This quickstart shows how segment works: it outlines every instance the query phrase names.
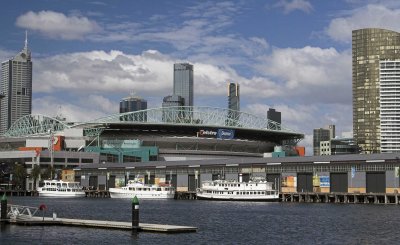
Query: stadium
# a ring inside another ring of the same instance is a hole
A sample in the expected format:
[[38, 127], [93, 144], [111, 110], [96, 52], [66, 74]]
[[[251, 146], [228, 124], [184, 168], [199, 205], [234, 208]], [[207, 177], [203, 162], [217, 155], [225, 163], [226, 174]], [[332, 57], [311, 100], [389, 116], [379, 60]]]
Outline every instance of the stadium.
[[83, 123], [70, 123], [62, 120], [41, 115], [30, 115], [22, 118], [11, 126], [2, 139], [1, 144], [13, 144], [19, 147], [39, 147], [48, 148], [48, 141], [50, 134], [61, 137], [64, 142], [58, 150], [73, 151], [97, 151], [105, 146], [117, 150], [121, 148], [140, 148], [157, 147], [157, 156], [149, 156], [149, 160], [189, 160], [209, 158], [244, 157], [263, 157], [264, 153], [273, 152], [275, 146], [294, 146], [305, 136], [275, 122], [259, 116], [247, 113], [218, 108], [206, 107], [169, 107], [167, 108], [156, 108], [120, 114], [116, 114]]

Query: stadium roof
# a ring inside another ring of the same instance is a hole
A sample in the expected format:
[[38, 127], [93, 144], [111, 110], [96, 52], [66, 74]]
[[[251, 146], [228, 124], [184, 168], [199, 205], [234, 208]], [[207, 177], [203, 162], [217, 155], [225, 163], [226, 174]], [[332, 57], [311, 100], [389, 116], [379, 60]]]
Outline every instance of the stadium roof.
[[304, 134], [296, 132], [264, 117], [248, 113], [221, 108], [207, 107], [185, 107], [164, 107], [111, 115], [82, 123], [70, 123], [54, 118], [42, 115], [28, 115], [23, 117], [16, 121], [4, 135], [6, 137], [24, 137], [32, 135], [47, 135], [51, 132], [55, 133], [61, 132], [67, 128], [84, 128], [86, 136], [100, 134], [102, 130], [113, 124], [120, 125], [156, 125], [189, 126], [214, 127], [225, 128], [254, 130], [262, 132], [273, 132], [281, 134], [288, 134], [299, 140], [304, 138]]

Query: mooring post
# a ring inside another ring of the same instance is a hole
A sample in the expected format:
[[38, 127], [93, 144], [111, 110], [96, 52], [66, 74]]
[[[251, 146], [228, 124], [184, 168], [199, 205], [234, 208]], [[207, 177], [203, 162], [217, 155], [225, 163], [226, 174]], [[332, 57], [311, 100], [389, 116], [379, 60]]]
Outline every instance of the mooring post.
[[138, 196], [135, 196], [132, 201], [132, 231], [133, 233], [137, 233], [139, 229], [139, 201], [137, 197]]
[[0, 205], [1, 210], [1, 214], [0, 218], [2, 222], [5, 222], [7, 219], [7, 198], [5, 193], [4, 193], [2, 198], [1, 199], [1, 207]]

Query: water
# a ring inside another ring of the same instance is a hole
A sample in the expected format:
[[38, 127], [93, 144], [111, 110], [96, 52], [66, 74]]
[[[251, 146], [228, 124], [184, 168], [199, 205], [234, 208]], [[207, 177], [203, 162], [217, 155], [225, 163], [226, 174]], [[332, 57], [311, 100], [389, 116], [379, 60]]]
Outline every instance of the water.
[[[0, 244], [135, 244], [398, 244], [398, 228], [400, 224], [400, 207], [394, 205], [330, 204], [279, 203], [225, 202], [190, 200], [140, 200], [140, 221], [144, 223], [153, 223], [194, 226], [198, 227], [198, 232], [192, 233], [169, 234], [141, 232], [135, 237], [128, 231], [76, 227], [50, 226], [10, 226], [2, 227], [0, 235]], [[58, 217], [123, 221], [131, 222], [131, 200], [124, 200], [101, 198], [58, 199], [35, 197], [8, 197], [8, 203], [38, 207], [42, 204], [46, 204], [48, 208], [45, 215], [50, 217], [55, 211]]]

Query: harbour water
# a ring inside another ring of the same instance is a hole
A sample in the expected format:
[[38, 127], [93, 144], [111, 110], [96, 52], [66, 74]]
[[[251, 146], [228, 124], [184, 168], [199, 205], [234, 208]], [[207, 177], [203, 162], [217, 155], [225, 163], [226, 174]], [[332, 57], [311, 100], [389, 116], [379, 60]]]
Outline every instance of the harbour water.
[[[228, 202], [189, 200], [140, 200], [140, 221], [144, 223], [153, 223], [194, 226], [198, 227], [198, 232], [193, 233], [169, 234], [141, 232], [135, 237], [128, 231], [72, 227], [50, 226], [1, 226], [0, 244], [176, 244], [394, 244], [398, 243], [398, 228], [400, 224], [400, 210], [398, 205], [338, 204], [282, 203], [248, 202]], [[100, 198], [61, 199], [36, 197], [8, 197], [8, 203], [37, 207], [44, 203], [47, 207], [46, 216], [51, 217], [54, 211], [58, 217], [122, 221], [131, 221], [131, 200]]]

